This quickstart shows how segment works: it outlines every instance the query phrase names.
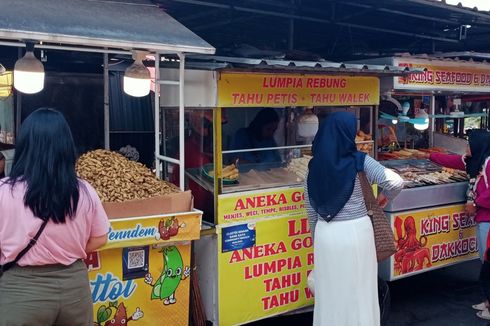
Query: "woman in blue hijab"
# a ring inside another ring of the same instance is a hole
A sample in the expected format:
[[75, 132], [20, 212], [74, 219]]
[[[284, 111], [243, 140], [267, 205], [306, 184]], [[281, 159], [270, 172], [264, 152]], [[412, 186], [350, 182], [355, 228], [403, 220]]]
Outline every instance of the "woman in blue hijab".
[[314, 325], [348, 326], [352, 325], [379, 326], [380, 318], [377, 289], [377, 264], [372, 225], [367, 213], [359, 180], [357, 174], [364, 170], [369, 181], [378, 184], [384, 191], [377, 197], [381, 205], [386, 205], [387, 201], [395, 197], [402, 190], [403, 181], [399, 175], [384, 167], [372, 158], [358, 151], [355, 142], [357, 127], [357, 119], [352, 113], [338, 112], [330, 115], [321, 125], [313, 143], [313, 157], [309, 164], [309, 171], [305, 184], [305, 199], [312, 235], [314, 239], [315, 262], [314, 279], [315, 304], [314, 313]]

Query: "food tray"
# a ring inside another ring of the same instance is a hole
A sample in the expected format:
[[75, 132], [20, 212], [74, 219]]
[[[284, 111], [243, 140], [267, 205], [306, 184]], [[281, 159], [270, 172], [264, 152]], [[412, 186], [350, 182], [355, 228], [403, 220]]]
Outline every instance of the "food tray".
[[[201, 169], [202, 174], [208, 179], [211, 181], [213, 181], [214, 180], [214, 176], [210, 175], [209, 172], [210, 171], [214, 170], [214, 164], [205, 164]], [[239, 183], [239, 181], [234, 179], [223, 178], [223, 184], [226, 185], [235, 185]]]
[[438, 165], [430, 161], [426, 160], [417, 160], [415, 161], [411, 161], [409, 164], [409, 165], [419, 169], [432, 172], [435, 171], [439, 171], [442, 169], [441, 166]]
[[451, 183], [420, 187], [405, 189], [402, 190], [400, 194], [385, 207], [385, 211], [390, 212], [396, 212], [409, 210], [428, 207], [432, 207], [457, 203], [466, 202], [466, 191], [468, 186], [468, 182], [454, 182], [456, 183]]

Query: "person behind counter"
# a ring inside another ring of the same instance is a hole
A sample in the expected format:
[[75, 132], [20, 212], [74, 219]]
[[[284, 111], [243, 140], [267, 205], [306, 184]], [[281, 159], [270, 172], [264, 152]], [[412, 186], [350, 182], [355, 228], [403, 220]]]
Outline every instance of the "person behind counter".
[[[462, 156], [460, 155], [437, 153], [427, 154], [419, 154], [419, 158], [427, 158], [434, 162], [446, 167], [466, 171], [470, 178], [469, 187], [467, 193], [467, 202], [465, 206], [466, 213], [470, 216], [474, 216], [474, 219], [477, 224], [477, 240], [481, 262], [484, 262], [485, 253], [490, 227], [490, 186], [489, 182], [490, 174], [490, 133], [485, 130], [474, 130], [469, 135], [469, 145], [467, 155]], [[480, 318], [490, 319], [490, 313], [488, 309], [490, 306], [488, 301], [473, 305], [473, 309], [481, 310], [486, 318], [479, 315]], [[482, 272], [480, 278], [486, 274]]]
[[[248, 127], [240, 129], [236, 132], [232, 146], [232, 148], [237, 150], [242, 149], [251, 149], [262, 148], [277, 147], [277, 143], [274, 139], [274, 135], [278, 127], [279, 121], [279, 116], [275, 110], [271, 108], [265, 108], [258, 113]], [[268, 150], [266, 151], [259, 151], [240, 153], [239, 152], [238, 157], [242, 163], [274, 163], [281, 162], [281, 158], [277, 150]]]
[[[96, 191], [86, 182], [77, 178], [75, 171], [76, 154], [72, 135], [68, 125], [61, 113], [51, 109], [39, 109], [28, 116], [21, 126], [13, 166], [10, 176], [0, 181], [0, 263], [3, 273], [0, 277], [0, 326], [11, 325], [92, 325], [93, 317], [93, 307], [87, 269], [82, 259], [86, 258], [88, 252], [92, 252], [106, 243], [109, 230], [109, 222]], [[36, 234], [40, 234], [36, 242], [31, 239], [36, 238]]]
[[[13, 145], [7, 144], [0, 142], [0, 179], [4, 178], [10, 171], [11, 165], [11, 161], [12, 163], [14, 153], [15, 153]], [[0, 133], [1, 131], [1, 124], [0, 126]]]
[[[206, 165], [213, 163], [213, 115], [211, 110], [191, 110], [188, 115], [188, 122], [189, 128], [185, 140], [185, 168], [200, 168]], [[202, 187], [190, 178], [189, 183], [189, 187], [194, 197], [194, 206], [204, 212], [203, 218], [207, 221], [214, 222], [214, 199], [213, 194]], [[179, 184], [179, 168], [177, 167], [172, 171], [171, 181], [175, 184]], [[224, 114], [222, 117], [222, 124], [228, 123]], [[175, 155], [180, 154], [176, 150]]]
[[354, 115], [346, 112], [338, 112], [330, 115], [320, 126], [313, 143], [313, 157], [309, 164], [309, 171], [305, 183], [305, 203], [314, 243], [315, 262], [314, 277], [314, 286], [315, 300], [313, 324], [319, 326], [327, 325], [346, 326], [353, 325], [380, 326], [380, 310], [378, 300], [377, 271], [377, 263], [372, 224], [367, 212], [359, 179], [356, 174], [364, 170], [369, 181], [378, 184], [384, 191], [378, 197], [378, 201], [383, 207], [402, 190], [403, 180], [398, 174], [384, 167], [372, 158], [357, 150], [355, 141], [357, 121]]

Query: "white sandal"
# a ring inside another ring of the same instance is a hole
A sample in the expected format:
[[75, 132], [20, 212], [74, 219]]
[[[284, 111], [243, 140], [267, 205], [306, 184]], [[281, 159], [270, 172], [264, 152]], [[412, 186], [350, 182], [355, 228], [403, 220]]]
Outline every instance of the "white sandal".
[[476, 310], [483, 311], [487, 309], [486, 304], [487, 303], [483, 302], [481, 303], [472, 305], [472, 308]]
[[488, 310], [484, 310], [482, 311], [478, 311], [476, 314], [479, 318], [487, 320], [490, 320], [490, 312]]

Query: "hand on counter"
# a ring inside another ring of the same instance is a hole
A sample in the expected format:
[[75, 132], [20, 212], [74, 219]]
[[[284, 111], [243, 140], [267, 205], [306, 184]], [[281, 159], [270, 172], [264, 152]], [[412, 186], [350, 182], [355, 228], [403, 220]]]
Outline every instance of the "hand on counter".
[[388, 199], [385, 195], [381, 194], [379, 194], [377, 198], [377, 202], [378, 204], [381, 208], [385, 208], [386, 207], [388, 203]]
[[429, 159], [430, 157], [430, 153], [419, 151], [417, 152], [416, 152], [414, 156], [418, 159]]
[[476, 213], [476, 206], [471, 202], [467, 202], [465, 206], [465, 211], [468, 216], [474, 216]]

